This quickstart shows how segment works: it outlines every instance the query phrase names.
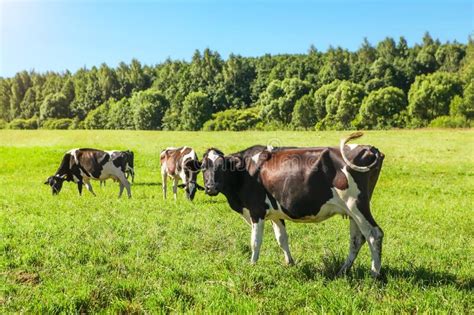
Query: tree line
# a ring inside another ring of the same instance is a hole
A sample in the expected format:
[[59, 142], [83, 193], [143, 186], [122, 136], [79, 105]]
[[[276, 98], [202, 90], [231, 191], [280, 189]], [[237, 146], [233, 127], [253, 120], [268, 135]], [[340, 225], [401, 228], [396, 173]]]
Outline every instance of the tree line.
[[105, 64], [88, 69], [82, 68], [74, 73], [69, 71], [38, 73], [34, 71], [22, 71], [10, 78], [0, 78], [0, 128], [93, 129], [201, 130], [294, 129], [310, 129], [325, 130], [411, 128], [428, 126], [443, 127], [469, 127], [474, 116], [474, 39], [470, 38], [467, 44], [452, 42], [443, 43], [426, 33], [421, 42], [410, 47], [402, 36], [397, 41], [389, 37], [372, 46], [365, 38], [356, 52], [333, 46], [324, 53], [311, 46], [306, 54], [265, 55], [258, 57], [244, 57], [232, 54], [225, 60], [214, 50], [195, 51], [190, 62], [170, 59], [154, 66], [144, 65], [134, 59], [129, 64], [122, 62], [115, 69]]

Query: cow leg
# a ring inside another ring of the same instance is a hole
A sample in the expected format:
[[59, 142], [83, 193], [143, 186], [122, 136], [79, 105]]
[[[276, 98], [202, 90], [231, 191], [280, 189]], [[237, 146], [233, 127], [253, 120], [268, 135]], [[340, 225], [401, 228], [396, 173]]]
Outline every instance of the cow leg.
[[79, 192], [80, 197], [82, 194], [83, 185], [82, 182], [78, 182], [77, 185], [78, 190]]
[[119, 182], [119, 194], [118, 198], [121, 198], [122, 194], [123, 194], [124, 186], [122, 182]]
[[259, 254], [262, 241], [263, 237], [264, 227], [264, 220], [262, 219], [256, 219], [252, 218], [252, 222], [251, 243], [252, 254], [251, 259], [251, 264], [255, 264], [259, 258]]
[[162, 173], [162, 186], [163, 196], [165, 200], [167, 196], [167, 175], [166, 173]]
[[131, 193], [130, 184], [126, 178], [122, 173], [121, 176], [118, 177], [119, 183], [120, 181], [120, 185], [119, 198], [120, 198], [123, 192], [124, 188], [125, 187], [127, 191], [128, 198], [131, 198]]
[[359, 252], [359, 251], [365, 240], [365, 239], [355, 221], [351, 217], [350, 222], [350, 240], [349, 253], [347, 258], [345, 262], [338, 273], [338, 275], [342, 275], [346, 273], [351, 267]]
[[[359, 205], [359, 209], [357, 206], [351, 207], [350, 212], [352, 219], [354, 219], [362, 234], [366, 239], [371, 252], [371, 272], [374, 277], [380, 276], [381, 265], [382, 243], [384, 235], [382, 229], [378, 227], [370, 213], [370, 208], [367, 201], [367, 203], [362, 201]], [[369, 220], [373, 222], [373, 224], [369, 222]], [[364, 216], [362, 212], [367, 215]]]
[[177, 196], [178, 184], [179, 178], [173, 178], [173, 190], [174, 200], [177, 200]]
[[132, 197], [131, 192], [130, 184], [127, 179], [125, 182], [125, 187], [127, 191], [128, 198], [131, 198]]
[[84, 182], [85, 185], [88, 190], [95, 196], [96, 196], [95, 192], [93, 190], [92, 186], [89, 181]]
[[287, 234], [285, 225], [284, 220], [272, 220], [272, 224], [275, 236], [276, 239], [281, 249], [283, 250], [285, 258], [285, 262], [289, 265], [293, 265], [294, 261], [291, 255], [288, 242], [288, 234]]

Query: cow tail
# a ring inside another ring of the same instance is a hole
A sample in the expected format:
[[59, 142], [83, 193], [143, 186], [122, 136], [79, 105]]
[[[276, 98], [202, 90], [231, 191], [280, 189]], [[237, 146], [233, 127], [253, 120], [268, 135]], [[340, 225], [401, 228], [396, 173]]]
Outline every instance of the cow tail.
[[359, 166], [352, 163], [345, 155], [344, 151], [344, 147], [348, 142], [352, 140], [357, 139], [363, 136], [363, 132], [355, 132], [351, 134], [346, 138], [341, 139], [340, 144], [340, 151], [343, 159], [346, 164], [352, 169], [359, 172], [367, 172], [369, 171], [378, 163], [380, 155], [379, 151], [377, 150], [375, 154], [375, 159], [370, 165], [366, 166]]

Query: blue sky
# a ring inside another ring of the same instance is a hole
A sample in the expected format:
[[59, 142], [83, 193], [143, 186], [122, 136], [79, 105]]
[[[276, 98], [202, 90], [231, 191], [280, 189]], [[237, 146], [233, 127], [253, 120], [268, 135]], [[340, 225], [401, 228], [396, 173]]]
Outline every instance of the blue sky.
[[420, 41], [425, 31], [443, 41], [467, 42], [468, 35], [474, 33], [474, 14], [473, 1], [438, 1], [434, 0], [368, 1], [281, 1], [209, 1], [107, 1], [78, 0], [74, 1], [36, 0], [0, 0], [0, 76], [8, 77], [21, 70], [53, 71], [74, 70], [84, 66], [90, 67], [104, 62], [114, 67], [121, 61], [129, 62], [133, 57], [146, 64], [156, 64], [168, 58], [189, 60], [195, 49], [211, 48], [218, 51], [225, 59], [231, 52], [245, 56], [256, 56], [268, 53], [305, 53], [312, 43], [319, 50], [325, 51], [330, 45], [344, 47], [354, 51], [366, 36], [373, 45], [387, 36], [395, 37], [405, 36], [410, 45]]

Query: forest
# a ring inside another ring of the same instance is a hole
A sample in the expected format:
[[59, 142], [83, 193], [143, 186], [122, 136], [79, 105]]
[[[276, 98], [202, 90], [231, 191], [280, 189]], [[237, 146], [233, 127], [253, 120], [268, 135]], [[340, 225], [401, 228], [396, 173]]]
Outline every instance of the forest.
[[388, 37], [373, 46], [366, 38], [355, 52], [339, 47], [329, 47], [324, 53], [311, 46], [305, 54], [286, 54], [246, 57], [232, 54], [225, 60], [218, 52], [208, 49], [195, 51], [190, 61], [169, 59], [156, 65], [143, 65], [135, 58], [129, 63], [122, 62], [115, 68], [104, 63], [97, 67], [82, 68], [73, 73], [69, 71], [39, 73], [33, 70], [19, 72], [11, 78], [0, 77], [0, 128], [21, 129], [105, 129], [170, 130], [332, 130], [443, 127], [471, 127], [474, 116], [474, 37], [470, 37], [466, 44], [455, 42], [441, 42], [426, 32], [420, 43], [409, 46], [405, 38], [395, 39]]

